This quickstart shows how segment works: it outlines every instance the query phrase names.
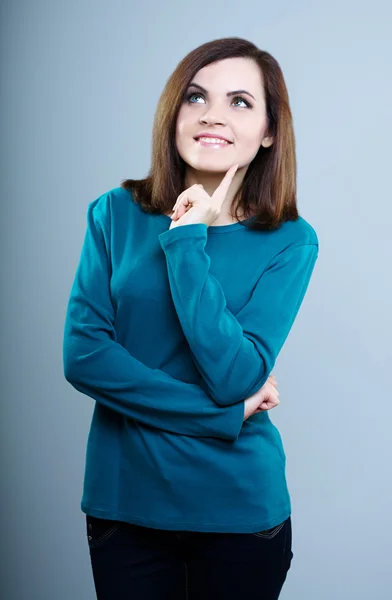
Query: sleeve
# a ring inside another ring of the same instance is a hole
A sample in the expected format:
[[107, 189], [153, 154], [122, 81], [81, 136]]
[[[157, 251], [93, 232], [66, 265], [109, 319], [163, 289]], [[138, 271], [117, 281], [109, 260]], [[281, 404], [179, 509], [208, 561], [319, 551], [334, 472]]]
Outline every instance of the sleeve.
[[117, 341], [114, 326], [114, 309], [111, 301], [109, 285], [110, 278], [109, 237], [103, 220], [98, 211], [97, 200], [89, 205], [87, 212], [87, 228], [79, 262], [71, 290], [65, 320], [63, 344], [63, 362], [65, 379], [77, 390], [128, 418], [133, 419], [149, 426], [178, 434], [199, 437], [215, 437], [231, 440], [237, 439], [244, 419], [244, 408], [243, 403], [228, 407], [219, 407], [202, 387], [175, 379], [163, 371], [150, 368], [136, 359]]
[[223, 289], [219, 282], [210, 272], [210, 258], [205, 251], [207, 228], [204, 224], [190, 224], [167, 230], [158, 237], [165, 253], [172, 298], [184, 333], [190, 346], [195, 363], [209, 391], [216, 403], [222, 406], [235, 403], [250, 396], [263, 386], [272, 370], [278, 355], [288, 335], [306, 292], [318, 254], [318, 243], [290, 246], [271, 260], [254, 287], [250, 300], [235, 317], [228, 309]]

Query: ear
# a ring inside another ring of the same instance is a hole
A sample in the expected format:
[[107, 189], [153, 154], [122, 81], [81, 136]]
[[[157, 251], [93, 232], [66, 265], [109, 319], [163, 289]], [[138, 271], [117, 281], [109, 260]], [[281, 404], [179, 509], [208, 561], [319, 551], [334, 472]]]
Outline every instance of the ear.
[[266, 148], [270, 147], [273, 143], [274, 142], [274, 138], [272, 137], [266, 137], [262, 139], [261, 145]]

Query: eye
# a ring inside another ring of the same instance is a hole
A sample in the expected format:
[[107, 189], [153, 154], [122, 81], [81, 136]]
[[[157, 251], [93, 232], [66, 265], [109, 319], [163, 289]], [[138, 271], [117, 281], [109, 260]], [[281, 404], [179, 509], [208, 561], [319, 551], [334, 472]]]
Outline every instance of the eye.
[[195, 103], [191, 101], [191, 98], [196, 97], [202, 97], [200, 98], [204, 97], [199, 93], [192, 92], [187, 95], [187, 100], [192, 103]]
[[250, 108], [251, 108], [251, 104], [246, 100], [242, 97], [241, 96], [237, 96], [233, 99], [233, 103], [235, 100], [239, 100], [245, 104], [245, 107]]
[[[242, 102], [245, 106], [236, 105], [240, 108], [252, 108], [252, 105], [246, 100], [241, 96], [237, 96], [233, 98], [233, 102], [238, 101]], [[187, 94], [186, 99], [188, 102], [193, 103], [198, 103], [200, 102], [195, 102], [191, 99], [194, 98], [203, 98], [203, 94], [196, 92], [191, 92]]]

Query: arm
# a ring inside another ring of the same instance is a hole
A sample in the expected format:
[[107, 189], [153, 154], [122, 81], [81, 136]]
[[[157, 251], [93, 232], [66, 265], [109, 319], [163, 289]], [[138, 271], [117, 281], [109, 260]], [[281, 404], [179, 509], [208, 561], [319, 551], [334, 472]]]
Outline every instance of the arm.
[[182, 328], [192, 351], [193, 357], [211, 395], [219, 405], [230, 405], [250, 396], [263, 386], [274, 366], [276, 359], [291, 328], [306, 292], [318, 253], [318, 244], [295, 245], [286, 249], [273, 258], [255, 285], [251, 299], [236, 317], [228, 310], [224, 293], [219, 282], [209, 271], [210, 259], [204, 250], [207, 237], [207, 227], [203, 224], [191, 224], [168, 230], [158, 237], [165, 253], [172, 296]]
[[74, 388], [124, 416], [152, 427], [183, 435], [201, 437], [208, 436], [235, 440], [238, 436], [244, 419], [244, 406], [242, 402], [231, 407], [223, 408], [216, 405], [211, 397], [198, 385], [182, 382], [157, 369], [151, 369], [136, 359], [117, 341], [114, 326], [114, 311], [110, 296], [109, 283], [110, 263], [108, 251], [109, 239], [103, 219], [99, 212], [98, 200], [88, 206], [87, 217], [88, 224], [80, 259], [70, 295], [65, 322], [63, 348], [64, 375]]

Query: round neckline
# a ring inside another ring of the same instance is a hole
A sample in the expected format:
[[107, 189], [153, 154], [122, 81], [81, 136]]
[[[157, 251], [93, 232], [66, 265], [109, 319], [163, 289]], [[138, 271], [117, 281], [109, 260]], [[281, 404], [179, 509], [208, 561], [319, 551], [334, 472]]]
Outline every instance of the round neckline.
[[[239, 222], [225, 225], [211, 225], [207, 227], [208, 233], [224, 233], [246, 228], [245, 224], [252, 221], [256, 217], [250, 217]], [[171, 217], [165, 214], [152, 214], [153, 217], [158, 219], [166, 223], [166, 224], [170, 224], [172, 220]]]

